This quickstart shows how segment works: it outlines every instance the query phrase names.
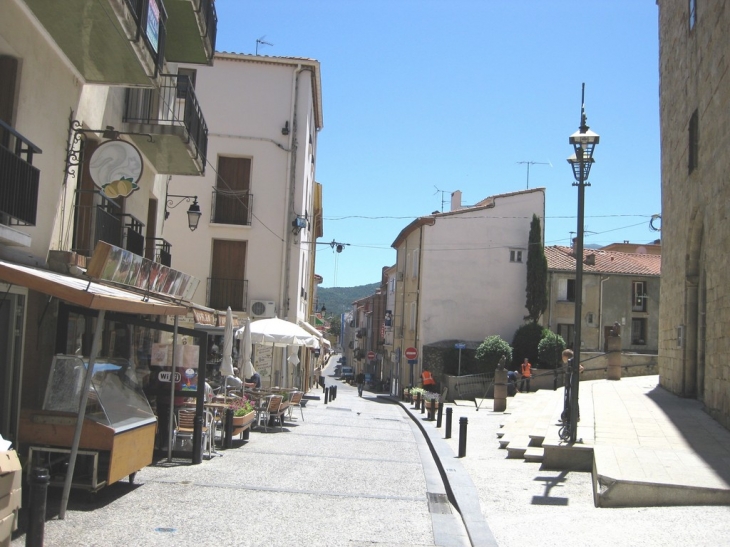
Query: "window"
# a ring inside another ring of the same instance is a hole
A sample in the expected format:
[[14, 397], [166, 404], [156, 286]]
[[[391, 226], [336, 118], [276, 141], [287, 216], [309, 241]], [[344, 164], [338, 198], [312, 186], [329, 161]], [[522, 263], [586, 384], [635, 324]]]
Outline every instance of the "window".
[[688, 150], [688, 170], [691, 174], [698, 166], [698, 153], [699, 137], [698, 116], [698, 112], [696, 109], [692, 115], [689, 124], [689, 132], [688, 139], [689, 137]]
[[196, 78], [196, 70], [194, 69], [178, 68], [177, 89], [177, 99], [186, 99], [188, 96], [188, 86], [195, 88]]
[[412, 257], [412, 277], [416, 277], [418, 276], [419, 264], [419, 249], [415, 249], [413, 252]]
[[632, 311], [645, 312], [647, 308], [646, 304], [648, 297], [646, 291], [646, 282], [642, 281], [634, 281], [632, 285]]
[[521, 263], [522, 261], [523, 250], [510, 250], [510, 262], [514, 262]]
[[688, 0], [689, 14], [689, 28], [691, 31], [694, 27], [696, 22], [696, 0]]
[[575, 302], [575, 279], [559, 279], [558, 296], [558, 300], [561, 301]]
[[247, 297], [246, 290], [246, 282], [244, 277], [247, 249], [247, 241], [213, 240], [213, 250], [211, 268], [211, 276], [208, 281], [207, 294], [208, 306], [217, 309], [225, 309], [228, 305], [234, 310], [245, 310]]
[[566, 347], [571, 348], [573, 347], [574, 337], [574, 324], [557, 324], [557, 334], [562, 337], [566, 344]]
[[395, 277], [391, 277], [389, 280], [389, 292], [391, 293], [395, 293], [396, 282], [396, 278]]
[[415, 331], [416, 327], [416, 302], [412, 302], [410, 305], [410, 317], [409, 330], [414, 331]]
[[217, 174], [213, 205], [214, 209], [213, 222], [221, 224], [242, 225], [251, 225], [251, 198], [250, 189], [252, 160], [248, 158], [240, 158], [219, 156], [218, 161]]
[[647, 336], [646, 337], [647, 329], [647, 320], [642, 318], [632, 318], [632, 324], [631, 341], [632, 345], [645, 345]]

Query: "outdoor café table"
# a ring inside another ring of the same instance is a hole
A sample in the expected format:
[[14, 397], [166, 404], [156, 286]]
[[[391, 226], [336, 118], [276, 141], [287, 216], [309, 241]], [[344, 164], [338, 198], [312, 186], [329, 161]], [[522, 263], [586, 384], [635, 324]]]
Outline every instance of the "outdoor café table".
[[[218, 420], [215, 418], [220, 418], [220, 423], [223, 428], [222, 433], [225, 433], [224, 421], [226, 412], [230, 405], [225, 403], [217, 402], [204, 402], [204, 408], [211, 411], [213, 414], [213, 419], [210, 428], [211, 441], [213, 448], [212, 453], [214, 454], [221, 455], [214, 450], [215, 446], [215, 441], [217, 430]], [[186, 402], [183, 406], [190, 406], [194, 407], [197, 403], [193, 402]], [[226, 446], [225, 439], [222, 438], [223, 446]]]

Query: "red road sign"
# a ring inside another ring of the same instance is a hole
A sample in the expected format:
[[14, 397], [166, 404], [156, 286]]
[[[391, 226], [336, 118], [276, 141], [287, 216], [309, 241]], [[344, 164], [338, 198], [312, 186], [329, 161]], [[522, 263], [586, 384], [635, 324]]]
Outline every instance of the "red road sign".
[[405, 350], [404, 354], [407, 359], [412, 360], [417, 359], [418, 357], [418, 350], [414, 347], [410, 347]]
[[370, 350], [367, 354], [367, 359], [373, 361], [371, 360], [375, 360], [376, 356], [375, 352], [371, 351]]

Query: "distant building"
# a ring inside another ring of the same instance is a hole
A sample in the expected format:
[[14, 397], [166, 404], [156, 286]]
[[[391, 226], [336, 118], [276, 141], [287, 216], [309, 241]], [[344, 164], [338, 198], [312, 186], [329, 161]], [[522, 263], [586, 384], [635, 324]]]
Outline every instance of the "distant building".
[[395, 362], [400, 363], [399, 374], [400, 387], [418, 383], [422, 367], [421, 359], [410, 365], [404, 355], [406, 348], [415, 348], [422, 357], [424, 346], [450, 340], [481, 342], [489, 335], [499, 335], [510, 343], [516, 329], [524, 323], [527, 251], [530, 227], [534, 213], [544, 225], [545, 191], [541, 188], [490, 196], [473, 206], [461, 206], [461, 191], [452, 195], [451, 210], [418, 218], [403, 229], [391, 246], [397, 250], [396, 290], [393, 313]]
[[[643, 353], [656, 353], [658, 348], [659, 298], [661, 266], [661, 256], [656, 254], [640, 254], [609, 251], [602, 249], [585, 249], [583, 264], [583, 294], [581, 334], [582, 340], [581, 349], [589, 351], [607, 351], [606, 341], [614, 322], [621, 326], [622, 350]], [[575, 281], [576, 262], [573, 248], [560, 246], [549, 246], [544, 249], [548, 264], [548, 307], [541, 321], [564, 339], [569, 348], [574, 344], [576, 286]]]
[[680, 396], [695, 398], [705, 404], [706, 411], [726, 427], [730, 428], [730, 342], [727, 325], [730, 320], [730, 234], [727, 225], [730, 196], [728, 143], [730, 138], [730, 87], [728, 83], [727, 63], [730, 56], [730, 12], [726, 2], [712, 2], [659, 0], [659, 47], [661, 141], [663, 274], [661, 290], [661, 315], [659, 328], [660, 380], [662, 386]]

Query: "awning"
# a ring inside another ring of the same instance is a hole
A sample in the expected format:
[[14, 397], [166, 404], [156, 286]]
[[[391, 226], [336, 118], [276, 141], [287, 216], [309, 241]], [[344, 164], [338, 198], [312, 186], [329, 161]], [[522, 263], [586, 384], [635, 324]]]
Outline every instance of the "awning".
[[313, 335], [317, 337], [321, 344], [328, 342], [324, 338], [323, 333], [315, 328], [310, 324], [304, 321], [299, 321], [301, 327]]
[[189, 311], [187, 307], [119, 288], [104, 285], [84, 279], [62, 274], [52, 271], [25, 266], [0, 260], [0, 281], [28, 288], [52, 296], [69, 303], [97, 310], [102, 310], [133, 314], [150, 315], [184, 315]]

